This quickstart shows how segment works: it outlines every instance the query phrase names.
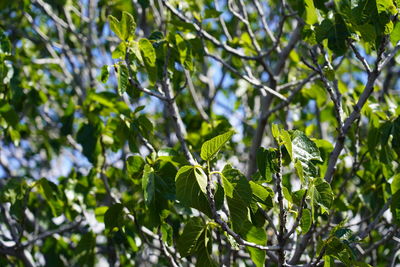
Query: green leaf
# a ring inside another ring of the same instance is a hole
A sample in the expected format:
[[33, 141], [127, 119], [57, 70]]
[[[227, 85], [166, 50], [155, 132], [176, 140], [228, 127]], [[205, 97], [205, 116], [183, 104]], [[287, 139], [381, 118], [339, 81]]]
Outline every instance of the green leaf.
[[[260, 245], [266, 245], [267, 239], [266, 231], [262, 228], [254, 227], [256, 226], [249, 225], [249, 230], [246, 234], [245, 239], [250, 242]], [[256, 249], [258, 248], [247, 247], [248, 252], [249, 251], [251, 259], [257, 267], [261, 267], [264, 266], [266, 253], [264, 250]]]
[[304, 172], [302, 164], [300, 160], [296, 160], [296, 162], [294, 166], [297, 174], [300, 179], [302, 185], [303, 184], [306, 182], [304, 175]]
[[188, 48], [186, 42], [180, 34], [175, 34], [175, 36], [176, 45], [179, 55], [179, 61], [181, 64], [182, 66], [184, 63], [188, 52]]
[[108, 209], [108, 207], [106, 206], [99, 206], [101, 207], [96, 207], [94, 212], [95, 214], [96, 219], [99, 223], [100, 222], [104, 223], [104, 216], [106, 212]]
[[144, 66], [144, 61], [141, 52], [140, 53], [139, 43], [135, 41], [130, 42], [131, 45], [128, 47], [129, 51], [130, 52], [134, 54], [136, 58], [142, 66], [143, 64]]
[[334, 262], [334, 258], [327, 255], [325, 255], [324, 258], [324, 267], [333, 267], [335, 266]]
[[310, 230], [312, 222], [311, 211], [308, 209], [303, 209], [302, 214], [302, 216], [300, 220], [300, 225], [302, 230], [302, 234], [305, 234]]
[[155, 67], [156, 59], [156, 54], [154, 48], [152, 44], [148, 39], [143, 38], [139, 40], [139, 48], [141, 52], [145, 64], [146, 64], [151, 67]]
[[125, 41], [131, 39], [135, 36], [136, 24], [132, 15], [127, 12], [123, 11], [122, 16], [121, 21], [120, 21], [111, 15], [107, 16], [110, 23], [110, 27], [113, 32], [122, 40]]
[[196, 252], [197, 243], [202, 233], [203, 233], [204, 225], [203, 221], [198, 217], [193, 217], [187, 222], [184, 229], [182, 234], [179, 238], [177, 244], [177, 248], [182, 257], [185, 257], [191, 255]]
[[50, 207], [53, 215], [55, 217], [57, 217], [63, 214], [64, 209], [64, 205], [63, 201], [59, 198], [60, 194], [57, 185], [52, 182], [51, 182], [44, 178], [43, 178], [38, 181], [38, 185], [40, 186], [42, 193]]
[[111, 30], [121, 39], [123, 40], [123, 33], [122, 33], [120, 28], [120, 24], [118, 20], [118, 19], [111, 15], [109, 15], [108, 18], [110, 25]]
[[0, 187], [0, 202], [5, 203], [5, 202], [9, 202], [12, 204], [16, 202], [17, 200], [21, 200], [23, 199], [28, 188], [28, 184], [26, 183], [25, 179], [15, 177], [11, 179], [4, 185], [5, 186]]
[[284, 197], [289, 203], [293, 203], [293, 200], [291, 195], [287, 187], [283, 186], [282, 188], [282, 192], [284, 196]]
[[134, 38], [135, 36], [136, 25], [135, 21], [133, 17], [130, 13], [124, 11], [122, 14], [122, 17], [120, 23], [120, 28], [122, 35], [122, 40], [130, 40]]
[[309, 189], [308, 194], [311, 200], [312, 212], [312, 218], [314, 218], [314, 206], [318, 205], [319, 206], [321, 207], [322, 213], [328, 212], [330, 208], [333, 201], [333, 193], [330, 186], [327, 182], [320, 178], [316, 178], [311, 184]]
[[142, 184], [142, 189], [144, 192], [144, 198], [146, 205], [150, 206], [150, 205], [154, 198], [155, 192], [155, 174], [153, 168], [149, 165], [145, 165], [143, 173]]
[[2, 30], [0, 30], [0, 55], [2, 54], [6, 55], [10, 55], [11, 53], [11, 43], [7, 36], [6, 36]]
[[392, 197], [392, 202], [390, 208], [394, 220], [399, 226], [400, 224], [400, 190], [398, 190]]
[[397, 13], [397, 9], [392, 0], [376, 0], [377, 10], [379, 14], [382, 13], [388, 13], [391, 15], [396, 15]]
[[202, 169], [198, 167], [194, 166], [182, 166], [177, 173], [175, 178], [176, 188], [176, 196], [179, 201], [185, 206], [195, 208], [203, 212], [208, 215], [210, 215], [210, 208], [207, 200], [205, 195], [207, 183], [207, 177]]
[[162, 239], [167, 245], [171, 246], [173, 243], [173, 230], [170, 224], [164, 222], [161, 226], [161, 229]]
[[317, 11], [314, 5], [314, 1], [312, 0], [304, 0], [305, 10], [304, 16], [305, 18], [305, 22], [310, 25], [312, 25], [318, 22], [318, 16]]
[[334, 26], [333, 27], [328, 36], [328, 48], [338, 55], [342, 55], [346, 52], [347, 48], [346, 40], [350, 35], [345, 22], [344, 21], [342, 16], [338, 14], [335, 14]]
[[205, 10], [204, 19], [211, 18], [217, 18], [223, 13], [220, 11], [218, 11], [214, 9], [207, 9]]
[[308, 176], [313, 177], [317, 177], [317, 171], [315, 165], [314, 167], [314, 162], [322, 162], [321, 155], [320, 157], [320, 152], [316, 144], [308, 138], [305, 134], [297, 130], [292, 133], [292, 138], [293, 158], [300, 161], [302, 165], [304, 173]]
[[201, 152], [200, 155], [203, 160], [208, 161], [214, 158], [219, 151], [224, 145], [224, 144], [230, 140], [234, 133], [234, 131], [229, 131], [225, 133], [217, 136], [208, 141], [204, 142], [201, 148]]
[[231, 197], [227, 196], [227, 200], [228, 206], [230, 212], [233, 229], [237, 232], [242, 232], [240, 231], [245, 230], [245, 226], [248, 221], [248, 208], [251, 202], [252, 198], [252, 191], [249, 183], [245, 176], [237, 169], [233, 169], [231, 165], [227, 164], [224, 168], [222, 172], [223, 174], [228, 180], [232, 185], [234, 189]]
[[[96, 236], [91, 231], [90, 232], [84, 233], [79, 241], [79, 242], [74, 250], [74, 254], [77, 259], [77, 265], [82, 266], [94, 266], [96, 257], [95, 258]], [[59, 246], [58, 245], [53, 248], [51, 249], [55, 249]]]
[[104, 65], [101, 69], [101, 72], [100, 79], [102, 83], [106, 83], [108, 81], [109, 75], [108, 65]]
[[1, 102], [0, 103], [0, 115], [6, 120], [8, 124], [14, 128], [16, 128], [18, 124], [19, 120], [19, 118], [14, 106], [11, 105], [7, 103]]
[[280, 133], [279, 126], [276, 124], [272, 124], [271, 129], [273, 137], [277, 140], [279, 139]]
[[392, 181], [391, 184], [391, 190], [392, 194], [393, 194], [397, 193], [400, 189], [400, 173], [394, 176]]
[[118, 93], [121, 95], [126, 92], [127, 87], [129, 82], [129, 74], [127, 66], [123, 64], [119, 64], [121, 65], [117, 65], [118, 74], [117, 79], [118, 77]]
[[124, 60], [126, 55], [126, 44], [125, 42], [121, 42], [114, 50], [112, 53], [112, 58], [115, 59], [120, 59]]
[[250, 181], [249, 184], [251, 188], [252, 194], [252, 201], [254, 202], [258, 202], [267, 206], [268, 208], [272, 208], [273, 207], [272, 200], [273, 196], [273, 192], [272, 189], [267, 188], [261, 185], [257, 184], [252, 181]]
[[268, 183], [272, 181], [272, 175], [275, 171], [274, 170], [273, 160], [275, 157], [275, 151], [271, 150], [272, 149], [267, 150], [261, 147], [257, 150], [256, 160], [257, 158], [257, 165], [261, 175], [265, 181], [266, 182]]
[[393, 30], [391, 34], [390, 35], [390, 39], [393, 46], [395, 46], [400, 40], [400, 22], [397, 22], [395, 25]]
[[153, 85], [156, 83], [157, 79], [156, 57], [156, 53], [154, 48], [151, 42], [147, 39], [140, 39], [139, 42], [139, 49], [141, 53], [141, 58], [142, 56], [143, 60], [149, 79], [150, 83]]
[[136, 155], [132, 156], [129, 156], [127, 159], [127, 168], [128, 174], [132, 175], [135, 178], [139, 177], [138, 176], [143, 170], [145, 163], [144, 159], [140, 156]]
[[78, 143], [82, 145], [84, 157], [85, 155], [91, 163], [95, 165], [99, 162], [98, 161], [101, 151], [101, 145], [99, 141], [99, 135], [101, 130], [99, 126], [98, 125], [90, 124], [83, 124], [79, 130], [77, 134], [77, 139]]
[[291, 159], [293, 159], [292, 144], [291, 138], [289, 132], [283, 129], [281, 129], [280, 134], [280, 136], [285, 147], [289, 154]]
[[233, 186], [229, 181], [224, 175], [221, 175], [221, 178], [224, 191], [226, 195], [227, 196], [231, 198], [233, 197], [234, 186], [233, 188]]
[[164, 39], [164, 34], [160, 31], [156, 31], [152, 32], [148, 38], [149, 40], [158, 41]]
[[109, 231], [109, 232], [113, 231], [114, 228], [119, 228], [119, 229], [123, 226], [124, 222], [124, 217], [123, 206], [121, 203], [117, 203], [115, 204], [114, 204], [105, 212], [104, 216], [104, 220], [105, 226]]
[[212, 235], [210, 230], [206, 226], [203, 231], [203, 232], [199, 238], [197, 245], [197, 258], [196, 267], [201, 267], [205, 266], [216, 267], [218, 266], [213, 259], [211, 255], [212, 251]]

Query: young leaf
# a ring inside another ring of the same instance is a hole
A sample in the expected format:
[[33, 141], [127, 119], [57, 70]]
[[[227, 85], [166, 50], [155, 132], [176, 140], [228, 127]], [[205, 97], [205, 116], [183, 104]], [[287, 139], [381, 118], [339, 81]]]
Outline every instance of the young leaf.
[[127, 12], [123, 11], [122, 16], [121, 21], [120, 21], [111, 15], [107, 16], [110, 23], [110, 27], [113, 32], [123, 41], [129, 40], [134, 38], [133, 37], [135, 36], [136, 24], [132, 15]]
[[126, 65], [122, 64], [121, 64], [117, 66], [118, 74], [118, 93], [121, 95], [126, 92], [129, 80], [128, 76], [129, 76], [128, 70]]
[[291, 159], [293, 159], [292, 147], [292, 143], [289, 132], [283, 129], [280, 132], [280, 136], [285, 147], [289, 154]]
[[108, 65], [104, 65], [101, 69], [101, 72], [100, 79], [102, 83], [106, 83], [109, 77], [109, 74]]
[[310, 177], [317, 177], [317, 170], [314, 164], [314, 161], [322, 161], [319, 150], [316, 144], [308, 138], [305, 134], [297, 130], [292, 133], [292, 139], [293, 159], [300, 161], [302, 165], [304, 174]]
[[300, 225], [302, 230], [302, 234], [305, 234], [310, 230], [312, 221], [311, 215], [311, 211], [308, 209], [303, 209], [302, 214], [301, 220], [300, 221]]
[[280, 135], [280, 133], [279, 126], [276, 124], [272, 124], [271, 129], [272, 134], [275, 139], [278, 140]]
[[233, 188], [233, 186], [227, 178], [223, 175], [221, 175], [222, 183], [224, 190], [224, 191], [226, 195], [227, 196], [231, 198], [233, 197], [234, 186]]
[[110, 25], [111, 30], [122, 40], [124, 40], [124, 36], [120, 28], [120, 21], [119, 23], [118, 19], [111, 15], [109, 15], [108, 18]]
[[316, 144], [307, 137], [303, 132], [297, 130], [292, 133], [292, 136], [293, 156], [301, 161], [302, 161], [306, 162], [311, 160], [322, 161], [319, 150]]
[[121, 40], [128, 40], [133, 39], [135, 35], [136, 25], [135, 21], [133, 17], [130, 13], [124, 11], [122, 14], [122, 17], [120, 23], [120, 29], [122, 36]]
[[328, 212], [331, 205], [333, 201], [333, 193], [329, 183], [319, 178], [316, 178], [312, 183], [309, 188], [308, 195], [310, 196], [312, 209], [312, 218], [314, 218], [314, 207], [315, 205], [319, 205], [321, 207], [322, 213]]
[[201, 152], [200, 155], [203, 160], [208, 161], [214, 158], [219, 151], [223, 146], [224, 144], [230, 140], [234, 133], [234, 131], [229, 131], [225, 133], [217, 136], [208, 141], [204, 142], [201, 148]]
[[391, 190], [392, 194], [393, 194], [397, 193], [400, 189], [400, 174], [398, 174], [394, 176], [392, 181], [391, 184]]
[[391, 34], [390, 35], [390, 39], [393, 46], [395, 46], [400, 40], [400, 22], [397, 22], [395, 25], [393, 30]]
[[304, 0], [305, 10], [305, 15], [304, 13], [305, 18], [305, 22], [310, 25], [312, 25], [318, 22], [318, 18], [317, 11], [314, 5], [314, 1], [312, 0]]
[[155, 175], [154, 170], [149, 166], [151, 165], [145, 165], [143, 174], [142, 183], [142, 189], [144, 192], [144, 199], [147, 205], [149, 206], [152, 201], [154, 197], [155, 191]]
[[156, 59], [156, 54], [153, 46], [151, 42], [147, 39], [144, 38], [139, 40], [139, 48], [141, 52], [142, 56], [144, 60], [144, 63], [151, 67], [155, 67]]
[[257, 165], [261, 175], [266, 182], [268, 183], [272, 181], [272, 173], [274, 173], [273, 162], [274, 155], [275, 153], [273, 151], [264, 149], [265, 148], [260, 147], [257, 152], [256, 158], [257, 160]]
[[156, 55], [156, 54], [155, 50], [151, 42], [147, 39], [140, 39], [139, 44], [139, 49], [141, 53], [141, 57], [143, 58], [144, 65], [145, 65], [148, 77], [151, 84], [153, 85], [156, 83], [157, 79]]

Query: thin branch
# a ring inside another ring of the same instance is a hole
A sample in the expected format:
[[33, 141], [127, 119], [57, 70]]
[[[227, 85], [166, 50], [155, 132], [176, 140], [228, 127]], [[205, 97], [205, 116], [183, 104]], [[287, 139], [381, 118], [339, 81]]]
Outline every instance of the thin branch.
[[354, 45], [352, 41], [348, 40], [348, 43], [351, 48], [355, 54], [357, 58], [363, 65], [365, 69], [368, 74], [372, 71], [368, 63], [364, 57], [362, 56]]
[[287, 98], [281, 94], [269, 87], [264, 85], [258, 80], [253, 77], [249, 77], [248, 75], [243, 75], [237, 70], [219, 57], [208, 52], [208, 51], [205, 47], [205, 52], [206, 56], [213, 58], [219, 62], [228, 69], [232, 72], [252, 85], [265, 91], [268, 93], [273, 95], [285, 101], [287, 100]]
[[279, 44], [279, 42], [277, 42], [277, 40], [268, 25], [264, 11], [259, 0], [253, 0], [253, 2], [259, 15], [261, 18], [262, 25], [266, 34], [268, 35], [271, 40], [273, 44], [277, 43], [276, 48], [277, 52], [280, 53], [281, 51]]
[[299, 211], [296, 219], [290, 231], [285, 234], [284, 238], [286, 240], [294, 233], [300, 222], [303, 212], [303, 210], [307, 194], [307, 190], [306, 190], [301, 201], [301, 203], [299, 207]]
[[194, 87], [193, 82], [190, 76], [190, 72], [189, 71], [185, 69], [184, 72], [187, 82], [188, 87], [193, 99], [195, 106], [203, 120], [209, 122], [209, 117], [205, 111], [204, 110], [199, 100], [199, 98]]
[[42, 233], [27, 241], [21, 244], [21, 248], [25, 248], [35, 243], [40, 240], [43, 240], [49, 237], [57, 234], [61, 234], [68, 231], [76, 228], [81, 224], [83, 220], [78, 220], [78, 221], [65, 225], [62, 226], [56, 229], [47, 231]]
[[273, 230], [275, 235], [278, 236], [278, 231], [272, 219], [268, 214], [261, 206], [258, 202], [257, 205], [260, 211], [268, 222], [268, 226], [270, 226]]
[[278, 241], [280, 249], [278, 251], [278, 256], [279, 260], [278, 262], [278, 266], [284, 266], [285, 262], [285, 253], [283, 248], [285, 244], [285, 238], [284, 238], [287, 230], [286, 229], [286, 212], [284, 208], [283, 200], [282, 183], [282, 152], [280, 146], [280, 141], [278, 141], [278, 171], [276, 174], [276, 189], [278, 193], [279, 213], [279, 228]]
[[174, 258], [169, 251], [168, 251], [166, 246], [163, 240], [162, 239], [162, 235], [159, 227], [159, 239], [158, 237], [161, 247], [162, 251], [167, 258], [170, 263], [172, 267], [177, 267], [179, 266], [176, 262]]
[[400, 48], [400, 41], [398, 42], [397, 42], [393, 50], [387, 55], [383, 61], [377, 64], [377, 70], [378, 72], [382, 71], [382, 70], [389, 62], [392, 58], [396, 55]]
[[385, 204], [375, 217], [374, 221], [368, 225], [368, 227], [363, 231], [358, 234], [358, 235], [361, 240], [365, 238], [376, 226], [379, 222], [384, 213], [389, 207], [392, 202], [392, 198], [389, 198]]
[[176, 9], [166, 0], [162, 0], [162, 3], [178, 18], [184, 22], [191, 24], [199, 34], [208, 40], [216, 46], [222, 48], [233, 55], [234, 55], [243, 59], [250, 60], [256, 60], [261, 57], [264, 57], [269, 52], [262, 53], [261, 56], [247, 56], [242, 53], [236, 49], [226, 44], [219, 41], [213, 36], [204, 30], [197, 24], [193, 22]]

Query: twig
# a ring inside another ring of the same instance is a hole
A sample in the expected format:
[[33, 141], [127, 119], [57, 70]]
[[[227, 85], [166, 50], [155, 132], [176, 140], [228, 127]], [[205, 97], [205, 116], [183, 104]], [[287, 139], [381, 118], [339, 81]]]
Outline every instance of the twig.
[[208, 52], [206, 48], [205, 47], [205, 52], [206, 56], [213, 58], [219, 62], [232, 72], [240, 77], [252, 85], [265, 91], [285, 101], [287, 100], [287, 98], [271, 88], [265, 85], [261, 84], [261, 82], [253, 77], [250, 77], [246, 75], [241, 74], [240, 72], [223, 60], [217, 56]]
[[73, 229], [77, 227], [81, 224], [83, 220], [79, 220], [70, 224], [64, 225], [56, 229], [47, 231], [42, 233], [27, 241], [21, 244], [21, 247], [24, 248], [28, 247], [28, 246], [32, 245], [39, 240], [43, 240], [47, 238], [56, 234], [60, 234], [68, 231]]
[[365, 238], [375, 227], [376, 226], [386, 210], [387, 210], [392, 202], [392, 198], [389, 198], [385, 204], [375, 217], [374, 221], [368, 225], [368, 227], [362, 232], [358, 234], [358, 235], [361, 240]]
[[278, 266], [284, 266], [285, 262], [285, 253], [283, 248], [285, 244], [286, 224], [286, 212], [284, 208], [283, 200], [282, 185], [282, 154], [279, 140], [277, 140], [278, 146], [278, 171], [276, 174], [276, 189], [278, 193], [279, 213], [279, 226], [278, 243], [280, 248], [278, 251], [278, 256], [279, 260], [278, 262]]
[[190, 72], [189, 71], [185, 69], [184, 72], [187, 82], [188, 87], [193, 99], [195, 106], [203, 120], [209, 122], [209, 117], [202, 107], [195, 89], [193, 83], [193, 82], [190, 76]]
[[293, 234], [300, 222], [302, 215], [305, 202], [305, 201], [307, 194], [307, 190], [306, 190], [301, 201], [301, 203], [299, 207], [299, 211], [296, 219], [290, 231], [285, 234], [284, 238], [286, 240]]
[[351, 48], [355, 54], [357, 58], [363, 65], [365, 69], [368, 74], [372, 71], [368, 63], [365, 58], [361, 55], [351, 40], [348, 40], [348, 43]]

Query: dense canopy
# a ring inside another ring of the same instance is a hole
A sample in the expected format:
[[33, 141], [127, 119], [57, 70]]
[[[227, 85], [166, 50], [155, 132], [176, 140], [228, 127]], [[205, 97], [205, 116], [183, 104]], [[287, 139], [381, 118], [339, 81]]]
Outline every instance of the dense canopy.
[[216, 0], [21, 0], [17, 1], [0, 1], [0, 266], [342, 266], [398, 266], [400, 262], [400, 91], [399, 85], [400, 0]]

